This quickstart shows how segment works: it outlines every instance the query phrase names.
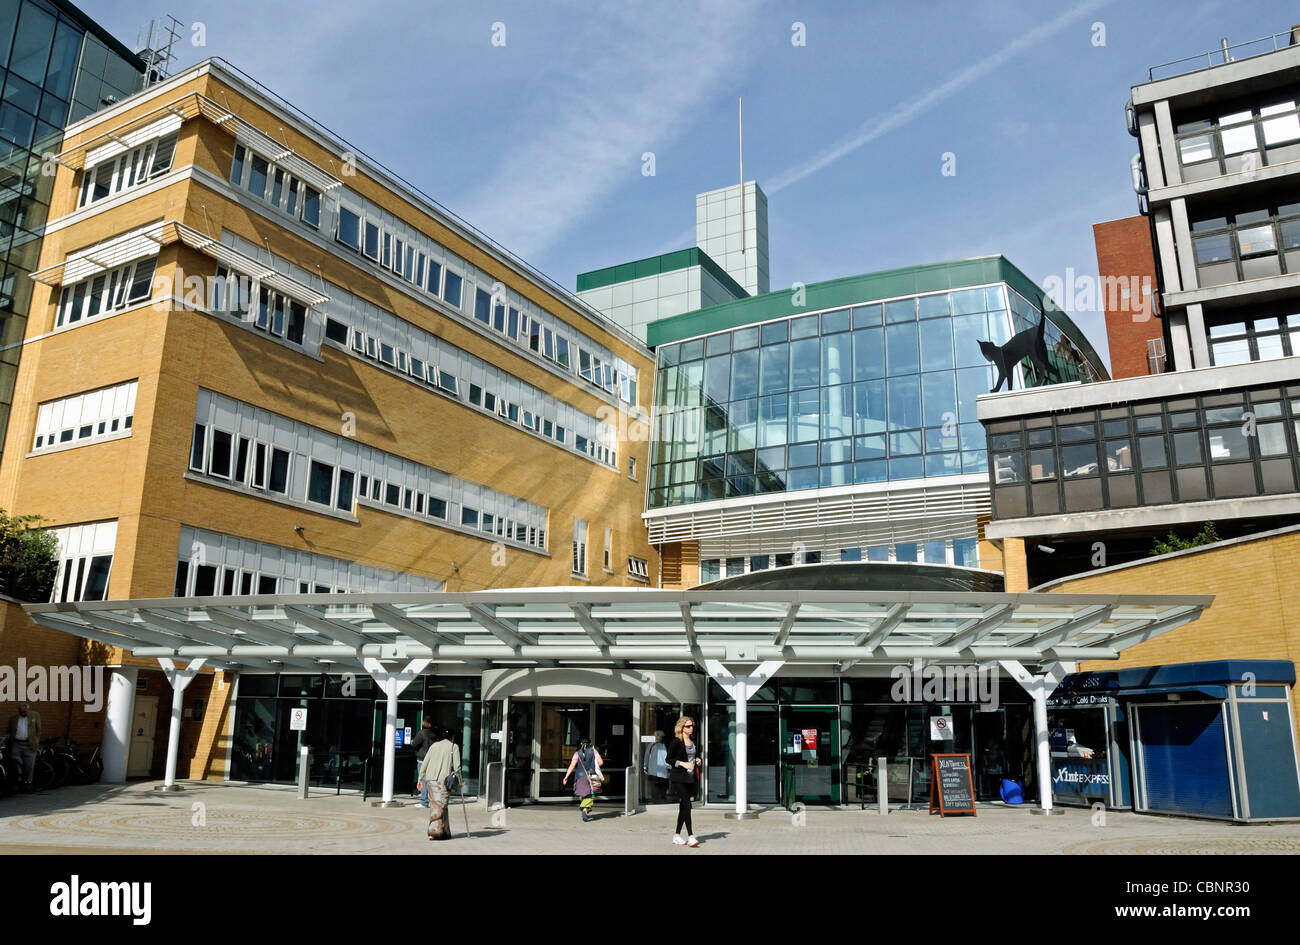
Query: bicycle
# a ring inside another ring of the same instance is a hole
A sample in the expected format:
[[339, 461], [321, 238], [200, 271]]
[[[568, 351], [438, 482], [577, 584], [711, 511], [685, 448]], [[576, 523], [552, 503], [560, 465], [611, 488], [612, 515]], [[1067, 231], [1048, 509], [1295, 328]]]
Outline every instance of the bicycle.
[[76, 769], [76, 757], [66, 746], [62, 737], [56, 736], [42, 740], [38, 754], [38, 758], [43, 758], [51, 767], [53, 774], [49, 787], [62, 787]]
[[[10, 755], [10, 740], [6, 737], [0, 751], [3, 761], [4, 779], [7, 792], [12, 793], [22, 788], [22, 760]], [[53, 765], [41, 755], [49, 752], [43, 745], [34, 762], [32, 782], [29, 789], [34, 793], [45, 790], [53, 784], [55, 774]]]

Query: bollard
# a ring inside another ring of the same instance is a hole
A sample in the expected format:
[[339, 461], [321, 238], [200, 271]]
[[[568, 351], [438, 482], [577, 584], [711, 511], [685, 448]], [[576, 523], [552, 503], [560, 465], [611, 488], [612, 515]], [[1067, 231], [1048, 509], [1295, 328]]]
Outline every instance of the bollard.
[[639, 789], [640, 785], [638, 769], [634, 766], [628, 766], [625, 770], [625, 795], [624, 816], [630, 816], [640, 811], [640, 800]]
[[877, 757], [878, 815], [888, 815], [888, 795], [887, 762], [885, 757]]
[[481, 794], [485, 808], [491, 812], [505, 807], [505, 787], [506, 773], [504, 764], [500, 762], [491, 762], [487, 764], [486, 775], [486, 789]]
[[300, 749], [300, 761], [298, 783], [298, 799], [306, 799], [308, 795], [308, 786], [310, 766], [310, 748], [304, 744]]

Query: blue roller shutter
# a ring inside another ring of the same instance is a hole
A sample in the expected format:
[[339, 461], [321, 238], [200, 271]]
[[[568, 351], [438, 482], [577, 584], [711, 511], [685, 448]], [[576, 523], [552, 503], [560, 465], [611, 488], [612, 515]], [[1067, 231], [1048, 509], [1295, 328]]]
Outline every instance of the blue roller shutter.
[[1153, 812], [1226, 817], [1234, 817], [1223, 715], [1220, 703], [1185, 705], [1148, 705], [1137, 707], [1141, 740], [1139, 751], [1144, 774], [1146, 809]]

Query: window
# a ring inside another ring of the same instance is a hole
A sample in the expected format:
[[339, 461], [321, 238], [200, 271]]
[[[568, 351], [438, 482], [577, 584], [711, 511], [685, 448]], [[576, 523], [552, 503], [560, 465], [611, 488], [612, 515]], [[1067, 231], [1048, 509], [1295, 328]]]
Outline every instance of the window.
[[310, 469], [307, 494], [307, 500], [318, 504], [327, 505], [331, 504], [333, 488], [334, 467], [313, 459], [310, 464]]
[[157, 260], [156, 256], [131, 263], [107, 273], [92, 277], [75, 284], [63, 286], [55, 324], [56, 328], [114, 312], [151, 298], [152, 282]]
[[270, 165], [265, 159], [253, 153], [251, 158], [249, 180], [247, 188], [254, 196], [265, 199]]
[[366, 221], [365, 226], [365, 233], [363, 249], [364, 254], [373, 260], [378, 261], [380, 252], [379, 247], [379, 228], [373, 223]]
[[111, 521], [53, 529], [59, 548], [59, 560], [51, 598], [52, 602], [95, 601], [105, 599], [110, 575], [116, 536], [116, 521]]
[[336, 237], [338, 241], [358, 251], [361, 247], [360, 238], [360, 218], [354, 211], [340, 205]]
[[574, 518], [574, 526], [572, 548], [572, 569], [575, 576], [586, 576], [587, 570], [587, 522], [583, 520]]
[[634, 557], [628, 557], [628, 577], [634, 580], [643, 581], [648, 581], [648, 569], [646, 560]]
[[603, 567], [605, 571], [611, 571], [612, 557], [612, 529], [606, 527], [604, 538], [604, 548]]
[[461, 297], [462, 279], [460, 275], [448, 269], [445, 274], [443, 296], [444, 300], [454, 307], [459, 308], [461, 304]]
[[34, 452], [52, 449], [69, 444], [80, 444], [129, 435], [131, 430], [138, 383], [134, 381], [42, 404], [38, 410], [35, 439], [32, 448]]
[[160, 139], [136, 147], [116, 157], [84, 170], [78, 207], [82, 207], [156, 178], [170, 170], [177, 141], [177, 133], [172, 133]]

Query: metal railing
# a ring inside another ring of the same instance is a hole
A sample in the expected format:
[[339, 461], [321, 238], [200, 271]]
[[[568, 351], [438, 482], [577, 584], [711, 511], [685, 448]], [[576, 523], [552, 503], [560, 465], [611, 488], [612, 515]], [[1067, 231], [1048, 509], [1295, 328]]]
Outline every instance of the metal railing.
[[[1225, 39], [1220, 47], [1198, 55], [1153, 66], [1148, 69], [1148, 80], [1152, 81], [1219, 66], [1236, 61], [1278, 51], [1300, 43], [1297, 37], [1300, 33], [1300, 28], [1294, 27], [1288, 31], [1229, 46]], [[1157, 77], [1157, 72], [1171, 70]]]

